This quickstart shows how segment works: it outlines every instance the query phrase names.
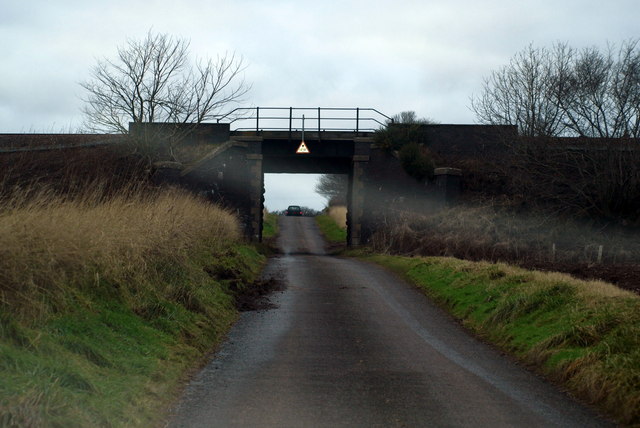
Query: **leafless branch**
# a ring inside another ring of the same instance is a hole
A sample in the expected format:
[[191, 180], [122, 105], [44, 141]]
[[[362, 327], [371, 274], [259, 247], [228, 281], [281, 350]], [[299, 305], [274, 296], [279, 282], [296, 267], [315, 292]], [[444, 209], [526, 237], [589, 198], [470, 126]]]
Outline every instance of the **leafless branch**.
[[618, 51], [611, 45], [605, 53], [593, 47], [578, 51], [562, 43], [557, 44], [550, 50], [529, 46], [512, 58], [510, 63], [486, 78], [480, 95], [471, 99], [471, 108], [481, 123], [517, 125], [522, 136], [580, 136], [606, 138], [631, 137], [640, 138], [640, 53], [637, 39], [622, 44]]
[[[119, 48], [116, 58], [101, 60], [91, 69], [91, 78], [81, 84], [87, 91], [84, 109], [87, 129], [94, 132], [127, 133], [130, 122], [139, 123], [155, 122], [183, 124], [197, 124], [214, 118], [222, 109], [240, 101], [251, 87], [241, 78], [245, 68], [242, 59], [233, 54], [226, 54], [214, 60], [198, 60], [193, 65], [189, 58], [189, 42], [163, 34], [155, 34], [149, 31], [143, 40], [128, 40], [125, 45]], [[171, 138], [174, 142], [180, 138]]]

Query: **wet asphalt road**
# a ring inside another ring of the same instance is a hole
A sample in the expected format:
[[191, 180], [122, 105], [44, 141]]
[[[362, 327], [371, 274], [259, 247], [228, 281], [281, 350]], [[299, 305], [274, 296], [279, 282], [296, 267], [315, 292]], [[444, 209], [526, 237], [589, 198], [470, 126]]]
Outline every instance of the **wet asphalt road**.
[[327, 256], [312, 218], [286, 217], [281, 219], [280, 247], [284, 254], [271, 260], [264, 274], [284, 281], [286, 290], [274, 294], [271, 299], [277, 307], [269, 310], [244, 313], [230, 333], [228, 340], [208, 365], [190, 383], [169, 425], [175, 427], [550, 427], [592, 427], [609, 425], [553, 387], [543, 382], [491, 348], [472, 338], [444, 313], [408, 285], [383, 269], [358, 261]]

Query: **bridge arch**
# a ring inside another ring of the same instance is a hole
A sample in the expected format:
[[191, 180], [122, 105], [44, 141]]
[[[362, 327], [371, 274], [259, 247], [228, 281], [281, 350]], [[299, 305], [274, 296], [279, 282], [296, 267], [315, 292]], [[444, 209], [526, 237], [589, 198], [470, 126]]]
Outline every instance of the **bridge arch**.
[[[245, 234], [252, 239], [261, 241], [264, 201], [264, 173], [323, 173], [346, 174], [349, 178], [347, 202], [347, 244], [355, 246], [361, 243], [364, 190], [363, 176], [365, 167], [368, 162], [374, 131], [393, 120], [373, 108], [307, 108], [255, 107], [236, 109], [218, 118], [217, 124], [206, 124], [213, 128], [220, 145], [199, 163], [181, 172], [181, 176], [199, 187], [211, 187], [227, 201], [232, 201], [243, 221]], [[307, 153], [299, 153], [298, 149], [303, 141], [308, 149]]]
[[305, 143], [310, 153], [296, 153], [302, 140], [284, 138], [280, 135], [263, 130], [259, 135], [244, 135], [235, 137], [235, 141], [246, 144], [246, 154], [247, 170], [251, 172], [246, 190], [249, 194], [250, 204], [250, 224], [245, 225], [248, 235], [257, 240], [261, 240], [264, 202], [264, 173], [319, 173], [344, 174], [348, 175], [347, 210], [347, 245], [356, 246], [361, 243], [361, 237], [364, 194], [363, 171], [369, 160], [370, 147], [373, 141], [372, 137], [357, 137], [347, 138], [343, 135], [332, 135], [325, 131], [320, 139], [315, 136], [305, 137]]

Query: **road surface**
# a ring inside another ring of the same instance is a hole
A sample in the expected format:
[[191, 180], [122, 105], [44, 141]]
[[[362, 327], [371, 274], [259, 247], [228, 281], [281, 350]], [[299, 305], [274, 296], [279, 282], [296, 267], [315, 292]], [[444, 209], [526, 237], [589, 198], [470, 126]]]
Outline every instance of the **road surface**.
[[547, 384], [492, 348], [469, 336], [460, 326], [413, 288], [385, 270], [370, 264], [327, 255], [312, 217], [283, 217], [280, 222], [281, 234], [278, 243], [284, 254], [272, 259], [266, 269], [265, 276], [274, 276], [285, 283], [286, 289], [271, 296], [274, 309], [244, 313], [229, 335], [228, 340], [208, 365], [190, 383], [169, 424], [174, 427], [582, 427], [609, 426], [555, 387]]

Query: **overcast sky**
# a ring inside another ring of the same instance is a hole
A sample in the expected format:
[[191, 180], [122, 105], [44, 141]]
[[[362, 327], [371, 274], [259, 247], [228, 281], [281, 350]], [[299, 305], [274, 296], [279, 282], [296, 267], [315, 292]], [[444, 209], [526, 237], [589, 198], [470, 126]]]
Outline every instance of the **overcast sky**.
[[[558, 41], [568, 42], [572, 47], [600, 46], [640, 37], [640, 2], [636, 0], [525, 0], [405, 0], [383, 1], [227, 0], [125, 0], [0, 0], [0, 132], [76, 132], [81, 125], [82, 89], [78, 83], [88, 78], [89, 69], [101, 58], [111, 58], [128, 37], [142, 39], [149, 30], [190, 39], [192, 55], [206, 59], [231, 51], [243, 57], [247, 66], [244, 77], [253, 87], [245, 99], [248, 106], [349, 107], [373, 107], [389, 115], [408, 110], [443, 123], [475, 123], [469, 108], [469, 97], [480, 92], [483, 77], [508, 62], [513, 55], [527, 45], [549, 46]], [[292, 192], [311, 187], [314, 177], [272, 177], [267, 180], [267, 206], [272, 209], [286, 208], [289, 202], [321, 208], [322, 199]], [[276, 190], [284, 195], [275, 199]]]

